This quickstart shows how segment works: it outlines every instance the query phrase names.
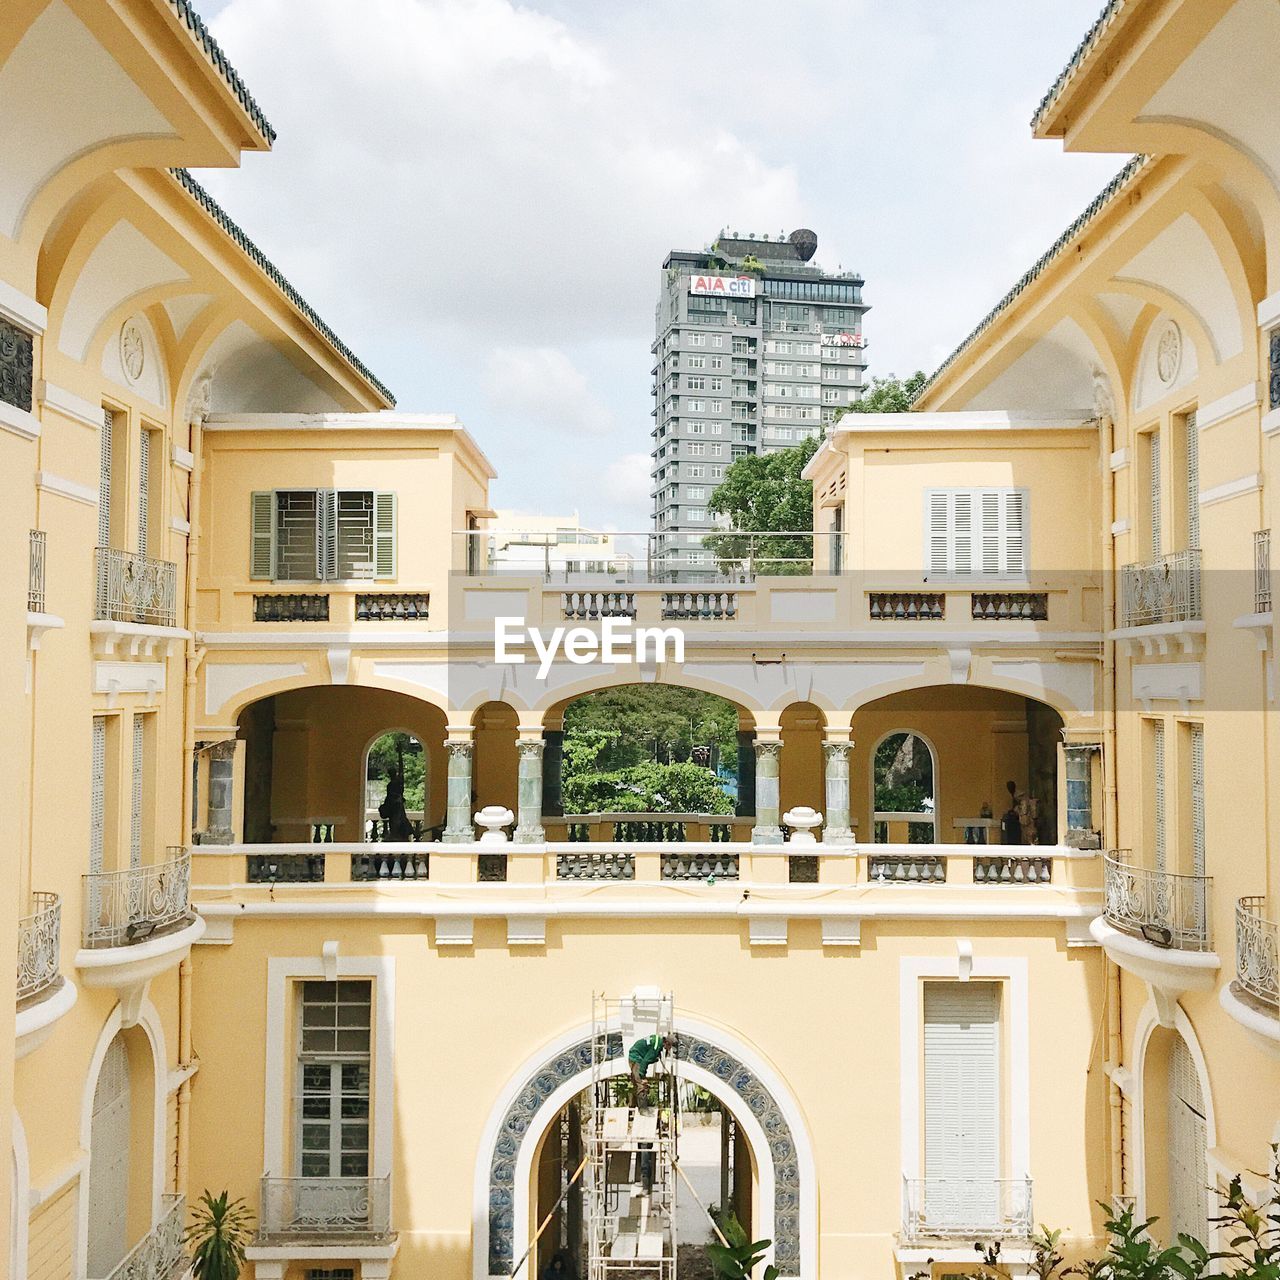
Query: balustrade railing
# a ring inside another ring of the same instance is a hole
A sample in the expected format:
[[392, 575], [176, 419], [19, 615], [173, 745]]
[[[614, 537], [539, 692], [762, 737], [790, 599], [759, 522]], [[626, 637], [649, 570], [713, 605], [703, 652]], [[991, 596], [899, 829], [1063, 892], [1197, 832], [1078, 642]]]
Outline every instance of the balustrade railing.
[[1265, 916], [1266, 900], [1262, 895], [1240, 898], [1236, 907], [1236, 982], [1239, 987], [1258, 1000], [1273, 1007], [1280, 1015], [1280, 924]]
[[96, 567], [95, 617], [100, 620], [171, 627], [176, 625], [176, 594], [177, 572], [175, 563], [113, 548], [101, 547], [95, 549]]
[[1201, 620], [1201, 552], [1197, 549], [1188, 549], [1148, 562], [1123, 566], [1120, 578], [1120, 624], [1123, 628]]
[[944, 593], [873, 592], [869, 596], [869, 615], [871, 620], [899, 621], [944, 620], [946, 598]]
[[1052, 882], [1053, 857], [1018, 855], [983, 855], [974, 857], [973, 868], [974, 883], [989, 884], [1034, 884]]
[[162, 1195], [162, 1215], [159, 1221], [104, 1280], [175, 1280], [186, 1273], [190, 1265], [184, 1246], [186, 1219], [186, 1198], [181, 1195]]
[[1043, 621], [1048, 619], [1048, 594], [1038, 593], [971, 593], [971, 616], [975, 619], [986, 621]]
[[274, 855], [252, 854], [247, 857], [247, 882], [252, 883], [306, 883], [323, 882], [325, 878], [325, 858], [323, 854], [292, 854]]
[[17, 1003], [32, 1002], [46, 992], [60, 984], [60, 896], [49, 892], [33, 892], [31, 896], [31, 912], [18, 921], [17, 990]]
[[188, 850], [171, 848], [165, 861], [111, 872], [90, 873], [84, 876], [86, 907], [83, 942], [86, 948], [128, 946], [190, 919], [190, 872], [191, 856]]
[[873, 882], [918, 883], [944, 883], [947, 878], [947, 859], [934, 854], [921, 853], [920, 855], [902, 854], [868, 854], [868, 879]]
[[820, 875], [819, 870], [820, 858], [816, 855], [788, 855], [788, 882], [793, 883], [818, 883]]
[[328, 593], [279, 593], [275, 594], [254, 594], [254, 621], [270, 623], [315, 622], [327, 622], [330, 618], [330, 598]]
[[562, 615], [566, 620], [584, 620], [589, 621], [607, 617], [635, 618], [636, 614], [635, 596], [633, 592], [585, 590], [565, 592], [561, 595]]
[[355, 615], [356, 621], [397, 621], [424, 622], [429, 619], [429, 595], [425, 593], [361, 593], [356, 596]]
[[367, 853], [353, 854], [351, 860], [351, 880], [356, 881], [393, 880], [422, 881], [429, 879], [429, 859], [426, 849], [399, 852], [379, 849], [373, 845]]
[[600, 852], [577, 854], [558, 854], [556, 861], [556, 875], [559, 880], [594, 881], [603, 880], [612, 881], [635, 880], [635, 865], [634, 854], [629, 852]]
[[46, 532], [32, 528], [29, 532], [29, 569], [27, 611], [35, 613], [45, 612]]
[[391, 1235], [389, 1177], [302, 1178], [267, 1178], [262, 1179], [258, 1240], [264, 1244], [289, 1239], [325, 1237], [367, 1237], [383, 1239]]
[[967, 1178], [904, 1178], [903, 1236], [906, 1241], [945, 1239], [1025, 1239], [1030, 1237], [1033, 1227], [1032, 1184], [1031, 1179]]
[[1270, 528], [1254, 532], [1254, 613], [1270, 613], [1272, 608], [1271, 561], [1271, 533]]
[[663, 593], [662, 602], [662, 619], [667, 620], [705, 620], [728, 621], [735, 619], [738, 612], [737, 593], [718, 591], [690, 591], [686, 592]]
[[739, 854], [714, 854], [664, 853], [661, 858], [661, 879], [671, 881], [698, 880], [738, 880], [740, 871]]
[[1106, 920], [1116, 928], [1158, 946], [1191, 951], [1210, 950], [1210, 899], [1212, 879], [1204, 876], [1181, 874], [1137, 865], [1129, 860], [1127, 850], [1106, 853], [1104, 860], [1104, 912]]

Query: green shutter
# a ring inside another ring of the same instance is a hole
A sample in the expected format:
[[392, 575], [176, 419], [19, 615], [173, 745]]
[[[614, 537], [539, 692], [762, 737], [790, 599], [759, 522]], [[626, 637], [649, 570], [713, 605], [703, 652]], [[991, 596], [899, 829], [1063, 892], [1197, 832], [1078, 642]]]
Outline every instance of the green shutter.
[[275, 504], [273, 491], [259, 491], [251, 493], [251, 579], [269, 579], [273, 578], [274, 564], [274, 514]]
[[396, 552], [396, 494], [389, 492], [374, 493], [374, 545], [375, 577], [380, 580], [394, 579], [397, 573]]

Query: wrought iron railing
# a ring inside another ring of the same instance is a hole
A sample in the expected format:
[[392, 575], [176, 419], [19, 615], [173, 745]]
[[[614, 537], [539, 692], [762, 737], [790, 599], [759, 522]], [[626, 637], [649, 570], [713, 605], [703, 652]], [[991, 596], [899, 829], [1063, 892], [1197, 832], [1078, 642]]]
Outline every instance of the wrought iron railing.
[[1033, 1226], [1032, 1183], [1030, 1178], [1013, 1179], [924, 1177], [916, 1179], [904, 1178], [903, 1238], [909, 1241], [932, 1239], [1029, 1239]]
[[186, 1198], [181, 1195], [162, 1195], [163, 1212], [160, 1220], [104, 1280], [171, 1280], [186, 1273], [190, 1263], [184, 1248], [186, 1216]]
[[95, 618], [105, 620], [173, 627], [176, 623], [176, 593], [177, 571], [174, 563], [112, 548], [99, 547], [95, 549], [96, 567], [96, 585]]
[[45, 613], [46, 532], [32, 528], [29, 532], [29, 570], [27, 611], [35, 613]]
[[84, 876], [86, 907], [83, 944], [88, 948], [125, 946], [142, 941], [190, 918], [190, 854], [188, 850], [170, 848], [168, 857], [162, 862], [111, 872], [90, 873]]
[[1202, 618], [1201, 599], [1201, 552], [1197, 549], [1188, 549], [1149, 562], [1123, 566], [1120, 581], [1120, 626], [1130, 627], [1198, 620]]
[[1190, 951], [1208, 951], [1211, 945], [1210, 912], [1211, 878], [1139, 866], [1129, 860], [1128, 851], [1115, 851], [1105, 854], [1104, 911], [1107, 921], [1117, 929], [1159, 946]]
[[34, 891], [31, 895], [31, 913], [18, 921], [17, 1002], [31, 1001], [49, 989], [60, 984], [60, 919], [61, 899], [56, 893]]
[[387, 1238], [390, 1234], [390, 1177], [298, 1178], [269, 1178], [262, 1178], [259, 1235], [260, 1242], [329, 1236]]
[[945, 616], [946, 596], [942, 593], [872, 592], [869, 597], [869, 615], [871, 620], [900, 621], [931, 620], [942, 620]]
[[1236, 909], [1236, 984], [1253, 997], [1280, 1010], [1280, 924], [1265, 917], [1266, 899], [1260, 896], [1239, 898]]
[[1271, 561], [1271, 533], [1270, 528], [1254, 532], [1254, 613], [1270, 613], [1272, 608]]

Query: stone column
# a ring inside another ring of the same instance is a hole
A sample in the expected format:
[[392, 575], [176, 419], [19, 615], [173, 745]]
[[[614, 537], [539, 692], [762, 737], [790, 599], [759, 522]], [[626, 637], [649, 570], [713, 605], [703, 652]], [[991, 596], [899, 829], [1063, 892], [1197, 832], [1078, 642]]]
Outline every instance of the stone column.
[[233, 843], [234, 772], [236, 749], [236, 740], [230, 739], [214, 744], [208, 752], [208, 797], [206, 826], [202, 836], [202, 843], [222, 845]]
[[754, 748], [754, 732], [750, 730], [740, 730], [737, 735], [738, 775], [738, 791], [736, 807], [736, 817], [754, 817], [756, 804], [756, 758]]
[[825, 767], [825, 798], [826, 808], [823, 840], [827, 843], [850, 843], [854, 839], [850, 824], [849, 752], [852, 744], [846, 741], [828, 741], [823, 744]]
[[446, 826], [442, 835], [442, 843], [471, 843], [475, 838], [472, 816], [472, 763], [473, 745], [471, 741], [451, 740], [444, 743], [448, 757], [447, 775]]
[[543, 779], [543, 755], [544, 745], [541, 739], [520, 739], [517, 744], [519, 756], [518, 775], [518, 820], [513, 841], [522, 844], [538, 843], [546, 839], [542, 821]]
[[752, 843], [759, 845], [783, 844], [783, 833], [780, 826], [780, 755], [782, 744], [779, 740], [756, 742], [755, 749], [756, 772], [755, 776], [756, 822], [752, 832]]
[[542, 813], [548, 817], [563, 817], [562, 777], [563, 743], [563, 731], [556, 729], [543, 731], [544, 750], [542, 764]]
[[1066, 788], [1065, 806], [1066, 826], [1065, 843], [1073, 848], [1094, 849], [1100, 847], [1100, 839], [1093, 820], [1092, 775], [1094, 757], [1102, 751], [1100, 745], [1093, 743], [1063, 744], [1065, 782]]

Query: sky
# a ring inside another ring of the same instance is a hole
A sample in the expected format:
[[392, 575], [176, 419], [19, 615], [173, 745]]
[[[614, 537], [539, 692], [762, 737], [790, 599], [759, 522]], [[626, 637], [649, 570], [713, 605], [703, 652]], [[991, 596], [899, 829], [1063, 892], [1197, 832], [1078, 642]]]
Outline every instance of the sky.
[[774, 234], [806, 225], [818, 234], [818, 263], [863, 274], [870, 375], [933, 370], [1121, 166], [1125, 157], [1065, 155], [1057, 142], [1031, 140], [1029, 116], [1093, 20], [1102, 0], [455, 0], [204, 0], [202, 13], [279, 135], [272, 153], [245, 155], [241, 170], [203, 171], [199, 179], [410, 412], [456, 412], [497, 469], [493, 506], [549, 514], [575, 513], [599, 528], [642, 531], [649, 526], [650, 355], [661, 264], [668, 249], [701, 249], [723, 230]]

